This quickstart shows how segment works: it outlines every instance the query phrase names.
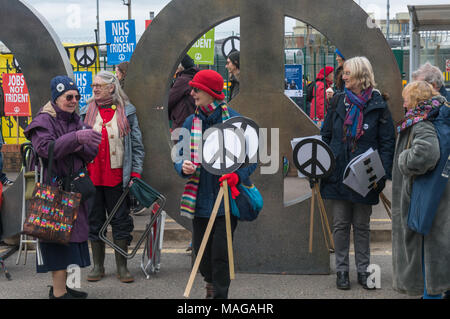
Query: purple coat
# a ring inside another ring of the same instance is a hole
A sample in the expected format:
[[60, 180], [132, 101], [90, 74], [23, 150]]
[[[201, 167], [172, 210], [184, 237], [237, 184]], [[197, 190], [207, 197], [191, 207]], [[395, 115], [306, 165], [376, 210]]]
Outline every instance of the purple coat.
[[[76, 131], [82, 129], [85, 125], [77, 114], [65, 112], [49, 102], [41, 109], [24, 131], [24, 135], [32, 142], [33, 147], [39, 156], [48, 159], [48, 149], [50, 141], [55, 141], [53, 157], [53, 171], [59, 177], [66, 177], [70, 172], [70, 168], [69, 163], [73, 161], [73, 171], [79, 170], [84, 164], [93, 160], [98, 152], [98, 148], [94, 148], [78, 143], [76, 135]], [[70, 242], [83, 242], [88, 240], [88, 234], [89, 230], [88, 221], [88, 205], [87, 201], [83, 201], [79, 210], [77, 219], [74, 226]], [[44, 182], [48, 184], [46, 168], [44, 168]], [[52, 183], [53, 187], [58, 184]]]

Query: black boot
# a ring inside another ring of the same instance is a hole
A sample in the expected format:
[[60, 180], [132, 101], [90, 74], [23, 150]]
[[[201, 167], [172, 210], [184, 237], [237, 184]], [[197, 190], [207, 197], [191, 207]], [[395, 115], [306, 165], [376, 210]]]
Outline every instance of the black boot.
[[338, 271], [337, 273], [337, 277], [336, 284], [337, 288], [342, 290], [346, 290], [350, 289], [349, 272], [343, 271]]
[[212, 283], [206, 283], [206, 287], [205, 285], [206, 290], [206, 294], [205, 299], [213, 299], [214, 297], [214, 291], [215, 293], [214, 287]]
[[364, 289], [371, 290], [375, 289], [375, 286], [371, 288], [370, 289], [367, 285], [367, 280], [370, 274], [369, 272], [358, 272], [357, 279], [358, 277], [358, 282]]

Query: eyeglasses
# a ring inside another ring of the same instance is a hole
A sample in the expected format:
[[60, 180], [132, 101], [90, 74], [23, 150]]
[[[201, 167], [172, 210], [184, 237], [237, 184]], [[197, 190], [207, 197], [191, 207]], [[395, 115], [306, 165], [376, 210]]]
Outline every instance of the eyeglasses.
[[105, 84], [91, 84], [91, 87], [94, 88], [100, 88], [104, 86], [108, 85], [108, 83], [103, 83]]
[[82, 98], [81, 97], [78, 93], [78, 95], [74, 95], [70, 94], [69, 95], [65, 95], [67, 96], [65, 97], [68, 102], [72, 101], [73, 98], [75, 98], [77, 102], [78, 101]]

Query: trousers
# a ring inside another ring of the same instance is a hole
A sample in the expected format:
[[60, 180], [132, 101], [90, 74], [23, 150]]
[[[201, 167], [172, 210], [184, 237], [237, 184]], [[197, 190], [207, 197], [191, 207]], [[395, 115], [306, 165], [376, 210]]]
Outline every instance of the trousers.
[[333, 238], [335, 246], [335, 251], [336, 271], [349, 271], [350, 230], [352, 225], [353, 230], [355, 257], [355, 261], [357, 272], [366, 272], [370, 262], [370, 218], [372, 211], [372, 206], [366, 204], [354, 203], [349, 201], [337, 200], [331, 200], [333, 220]]
[[[100, 240], [99, 233], [107, 218], [106, 213], [110, 214], [123, 192], [122, 182], [113, 187], [103, 186], [96, 186], [96, 194], [94, 200], [93, 206], [88, 215], [89, 225], [89, 240], [95, 241]], [[134, 227], [133, 219], [129, 214], [130, 212], [126, 198], [118, 209], [118, 210], [111, 221], [112, 232], [114, 240], [122, 240], [127, 239], [128, 245], [132, 242], [132, 237], [131, 233]]]
[[[207, 283], [212, 283], [214, 288], [214, 299], [227, 299], [230, 282], [227, 243], [225, 216], [221, 216], [216, 218], [199, 267], [201, 273]], [[197, 256], [209, 219], [210, 218], [194, 217], [193, 222], [193, 250]], [[233, 235], [237, 225], [237, 218], [230, 214], [232, 235]]]

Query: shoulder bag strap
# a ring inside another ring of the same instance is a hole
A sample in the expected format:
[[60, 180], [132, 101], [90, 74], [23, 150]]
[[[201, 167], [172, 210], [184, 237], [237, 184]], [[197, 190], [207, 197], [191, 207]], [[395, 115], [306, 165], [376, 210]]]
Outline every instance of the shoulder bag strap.
[[47, 177], [48, 183], [50, 186], [51, 182], [52, 170], [53, 163], [53, 159], [54, 147], [55, 141], [51, 141], [49, 144], [48, 151], [48, 158]]

